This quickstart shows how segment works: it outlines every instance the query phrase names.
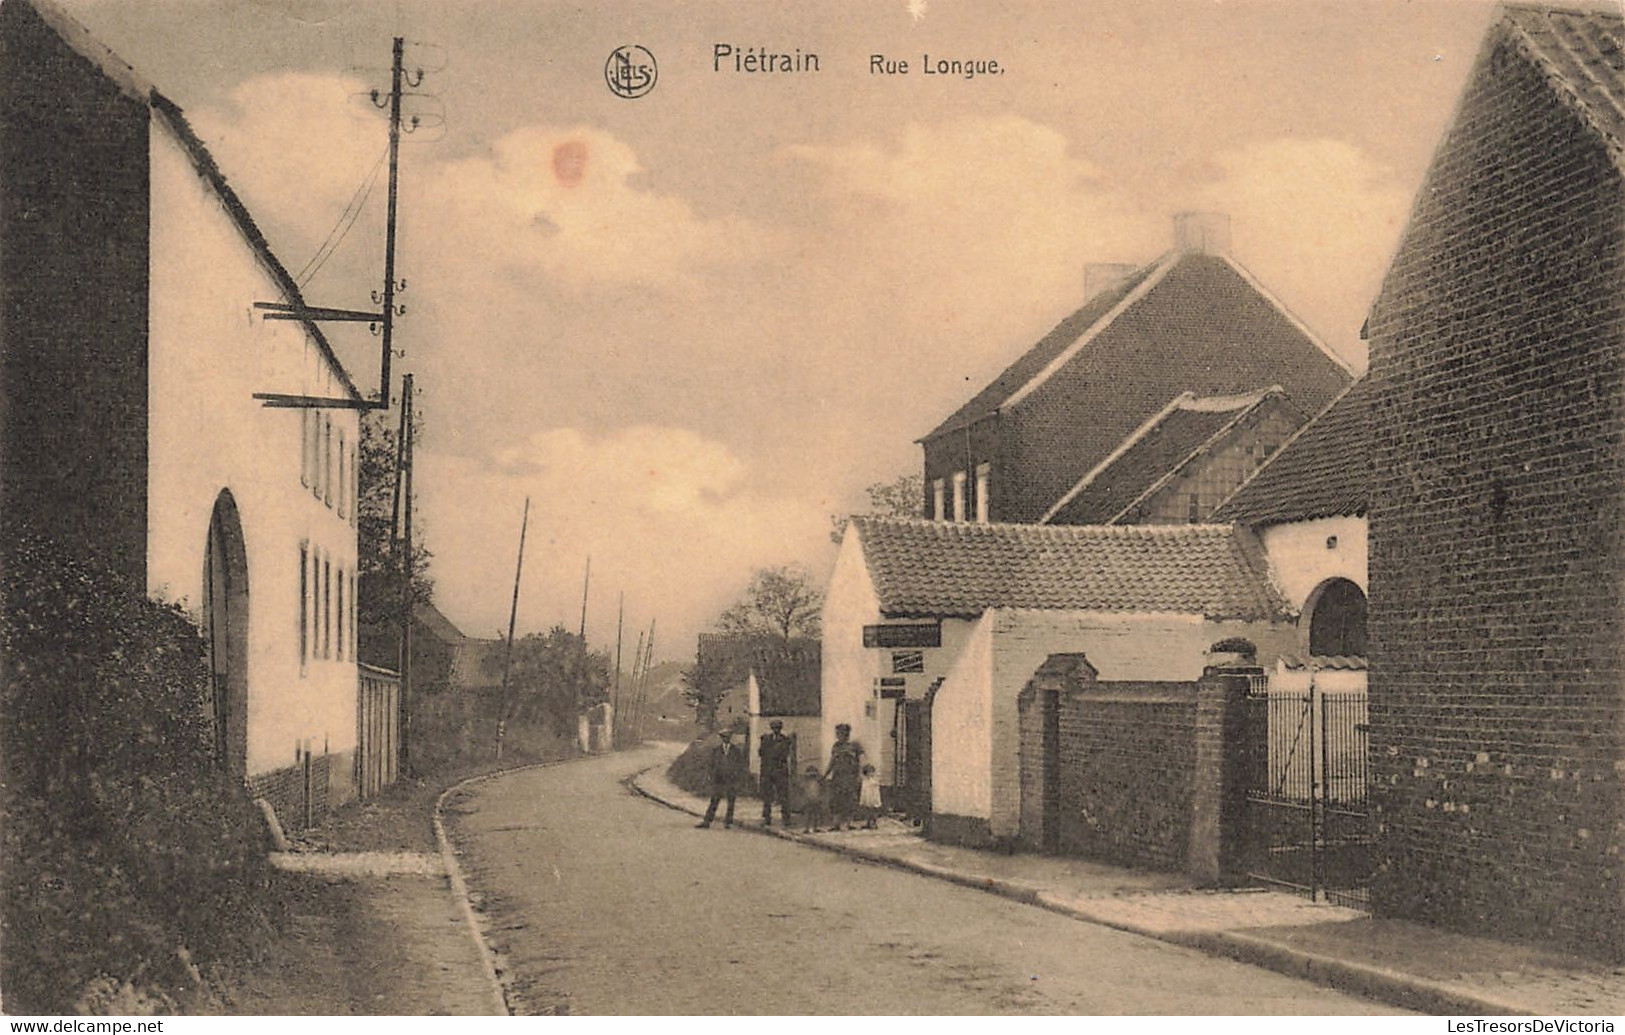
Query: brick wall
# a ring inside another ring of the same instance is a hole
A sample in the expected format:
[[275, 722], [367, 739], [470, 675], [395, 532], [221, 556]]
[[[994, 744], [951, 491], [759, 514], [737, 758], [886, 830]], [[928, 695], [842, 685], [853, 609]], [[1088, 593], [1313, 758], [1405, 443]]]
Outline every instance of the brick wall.
[[1371, 738], [1383, 857], [1372, 898], [1377, 910], [1470, 931], [1531, 939], [1625, 959], [1625, 709], [1622, 705], [1622, 509], [1625, 505], [1625, 330], [1620, 287], [1625, 281], [1625, 202], [1618, 168], [1526, 59], [1504, 41], [1486, 50], [1427, 180], [1370, 322], [1371, 374], [1376, 394], [1370, 538]]
[[1036, 522], [1067, 490], [1137, 427], [1187, 389], [1203, 396], [1241, 394], [1281, 383], [1296, 408], [1314, 414], [1349, 383], [1350, 377], [1224, 261], [1216, 257], [1192, 255], [1183, 258], [1141, 302], [1129, 308], [1077, 355], [1091, 359], [1067, 364], [1021, 402], [1001, 413], [999, 430], [1008, 490], [996, 491], [1006, 521]]
[[1195, 752], [1195, 689], [1187, 684], [1140, 684], [1106, 683], [1077, 695], [1062, 695], [1060, 721], [1062, 767], [1060, 846], [1063, 852], [1126, 865], [1166, 870], [1184, 869], [1189, 843]]
[[347, 752], [310, 756], [307, 768], [304, 762], [248, 777], [246, 783], [252, 797], [264, 799], [271, 804], [284, 830], [290, 832], [306, 829], [307, 800], [311, 824], [320, 824], [330, 811], [354, 797], [354, 753]]
[[955, 472], [966, 473], [966, 518], [971, 521], [976, 513], [976, 469], [982, 463], [991, 463], [990, 521], [1007, 521], [1005, 500], [1011, 490], [1007, 479], [1001, 476], [1007, 469], [999, 453], [999, 419], [995, 416], [975, 422], [967, 428], [948, 433], [923, 442], [925, 479], [922, 515], [929, 517], [933, 514], [933, 481], [940, 478], [944, 484], [944, 516], [951, 519], [953, 511], [953, 477]]
[[81, 555], [145, 584], [147, 542], [148, 109], [71, 49], [26, 4], [0, 4], [0, 165], [0, 378], [5, 385], [4, 432], [0, 441], [7, 522], [22, 520]]

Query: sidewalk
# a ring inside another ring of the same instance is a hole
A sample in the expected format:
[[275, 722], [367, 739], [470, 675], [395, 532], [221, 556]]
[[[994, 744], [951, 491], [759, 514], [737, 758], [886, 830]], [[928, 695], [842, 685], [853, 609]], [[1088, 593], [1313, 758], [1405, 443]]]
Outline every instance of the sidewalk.
[[[1316, 903], [1285, 893], [1250, 889], [1214, 891], [1194, 888], [1181, 875], [1135, 871], [1077, 859], [993, 853], [926, 842], [915, 829], [896, 821], [883, 821], [877, 830], [803, 834], [778, 827], [761, 828], [753, 808], [745, 808], [744, 831], [767, 834], [991, 892], [1080, 919], [1221, 955], [1429, 1014], [1484, 1015], [1617, 1015], [1625, 1013], [1625, 969], [1557, 953], [1455, 934], [1404, 921], [1373, 918], [1355, 910]], [[702, 815], [707, 800], [677, 788], [664, 776], [668, 760], [635, 776], [628, 784], [642, 795], [681, 811]]]

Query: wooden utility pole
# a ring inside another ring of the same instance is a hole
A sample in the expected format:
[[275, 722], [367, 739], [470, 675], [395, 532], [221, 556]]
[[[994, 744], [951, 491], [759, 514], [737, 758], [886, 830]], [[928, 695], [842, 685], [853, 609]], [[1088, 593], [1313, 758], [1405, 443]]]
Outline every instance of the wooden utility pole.
[[528, 527], [528, 512], [529, 500], [527, 496], [524, 505], [518, 555], [505, 654], [501, 692], [502, 698], [502, 712], [498, 727], [495, 754], [497, 761], [501, 759], [506, 724], [511, 710], [510, 691], [510, 674], [516, 623], [517, 606], [519, 598], [525, 540]]
[[400, 556], [402, 581], [401, 606], [400, 658], [399, 663], [401, 724], [400, 757], [402, 772], [412, 776], [412, 731], [413, 703], [411, 677], [413, 615], [415, 602], [414, 579], [413, 504], [413, 454], [414, 420], [413, 374], [405, 374], [402, 379], [401, 428], [398, 446], [400, 495], [396, 502], [402, 519], [402, 549]]
[[651, 618], [651, 623], [647, 639], [644, 644], [641, 674], [635, 686], [631, 720], [633, 730], [641, 742], [641, 735], [638, 731], [643, 717], [643, 709], [647, 687], [647, 680], [652, 661], [652, 656], [655, 633], [655, 620]]
[[622, 647], [624, 624], [624, 589], [619, 595], [615, 665], [614, 678], [611, 691], [611, 712], [613, 727], [613, 740], [617, 745], [623, 741], [620, 685], [622, 657]]

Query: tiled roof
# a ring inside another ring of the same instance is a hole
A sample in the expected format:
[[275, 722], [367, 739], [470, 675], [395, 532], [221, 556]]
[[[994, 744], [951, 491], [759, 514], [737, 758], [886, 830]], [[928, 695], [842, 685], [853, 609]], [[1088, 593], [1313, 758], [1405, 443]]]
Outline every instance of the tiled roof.
[[992, 382], [927, 435], [927, 439], [960, 429], [996, 412], [1011, 396], [1035, 378], [1051, 363], [1105, 317], [1157, 269], [1161, 263], [1151, 263], [1109, 288], [1092, 297], [1007, 368]]
[[[1210, 394], [1249, 392], [1280, 382], [1292, 396], [1324, 401], [1348, 382], [1350, 368], [1304, 327], [1244, 269], [1228, 257], [1176, 250], [1149, 264], [1114, 287], [1089, 300], [920, 441], [926, 441], [966, 427], [1018, 402], [1059, 369], [1066, 368], [1068, 376], [1098, 386], [1109, 417], [1132, 409], [1125, 427], [1104, 429], [1113, 445], [1181, 389]], [[1224, 355], [1225, 369], [1214, 368], [1214, 355]]]
[[765, 649], [758, 652], [751, 668], [759, 686], [761, 714], [767, 716], [814, 716], [821, 713], [821, 658], [818, 649]]
[[1045, 515], [1044, 523], [1073, 524], [1109, 524], [1194, 460], [1211, 450], [1250, 416], [1266, 405], [1285, 405], [1279, 386], [1264, 391], [1243, 396], [1198, 398], [1189, 393], [1182, 394], [1127, 439], [1117, 450], [1087, 475]]
[[1194, 614], [1215, 618], [1258, 619], [1284, 613], [1284, 605], [1271, 586], [1262, 552], [1249, 532], [1229, 526], [1201, 525], [1141, 526], [1051, 526], [957, 523], [873, 517], [853, 517], [882, 612], [889, 617], [975, 616], [991, 608]]
[[453, 654], [449, 679], [450, 686], [457, 690], [470, 690], [500, 686], [502, 682], [502, 670], [506, 649], [506, 641], [502, 639], [487, 639], [465, 638], [457, 643]]
[[1361, 378], [1284, 444], [1279, 451], [1215, 510], [1212, 520], [1259, 526], [1327, 517], [1363, 514], [1366, 510], [1369, 474], [1369, 428], [1371, 393], [1369, 378]]
[[414, 609], [414, 619], [420, 629], [447, 644], [455, 645], [468, 637], [448, 618], [431, 603], [418, 603]]
[[[280, 261], [249, 212], [177, 104], [141, 78], [136, 71], [93, 36], [89, 30], [48, 0], [13, 0], [33, 11], [52, 32], [128, 97], [145, 104], [170, 128], [199, 175], [209, 184], [267, 272], [275, 280], [286, 302], [299, 307], [305, 303], [297, 283]], [[330, 364], [341, 386], [354, 400], [362, 398], [320, 327], [309, 320], [301, 323]]]
[[1617, 163], [1625, 162], [1625, 20], [1617, 9], [1506, 5], [1502, 23], [1504, 30], [1537, 65], [1553, 88], [1603, 140]]

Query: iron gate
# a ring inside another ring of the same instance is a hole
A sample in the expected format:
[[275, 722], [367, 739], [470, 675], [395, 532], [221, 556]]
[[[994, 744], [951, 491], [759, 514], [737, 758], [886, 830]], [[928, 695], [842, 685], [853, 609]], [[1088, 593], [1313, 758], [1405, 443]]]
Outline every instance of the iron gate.
[[1247, 769], [1247, 804], [1244, 839], [1249, 878], [1298, 891], [1316, 900], [1365, 907], [1374, 858], [1372, 828], [1368, 802], [1367, 696], [1364, 690], [1323, 690], [1312, 681], [1306, 690], [1271, 691], [1265, 678], [1256, 676], [1248, 696], [1244, 750]]

